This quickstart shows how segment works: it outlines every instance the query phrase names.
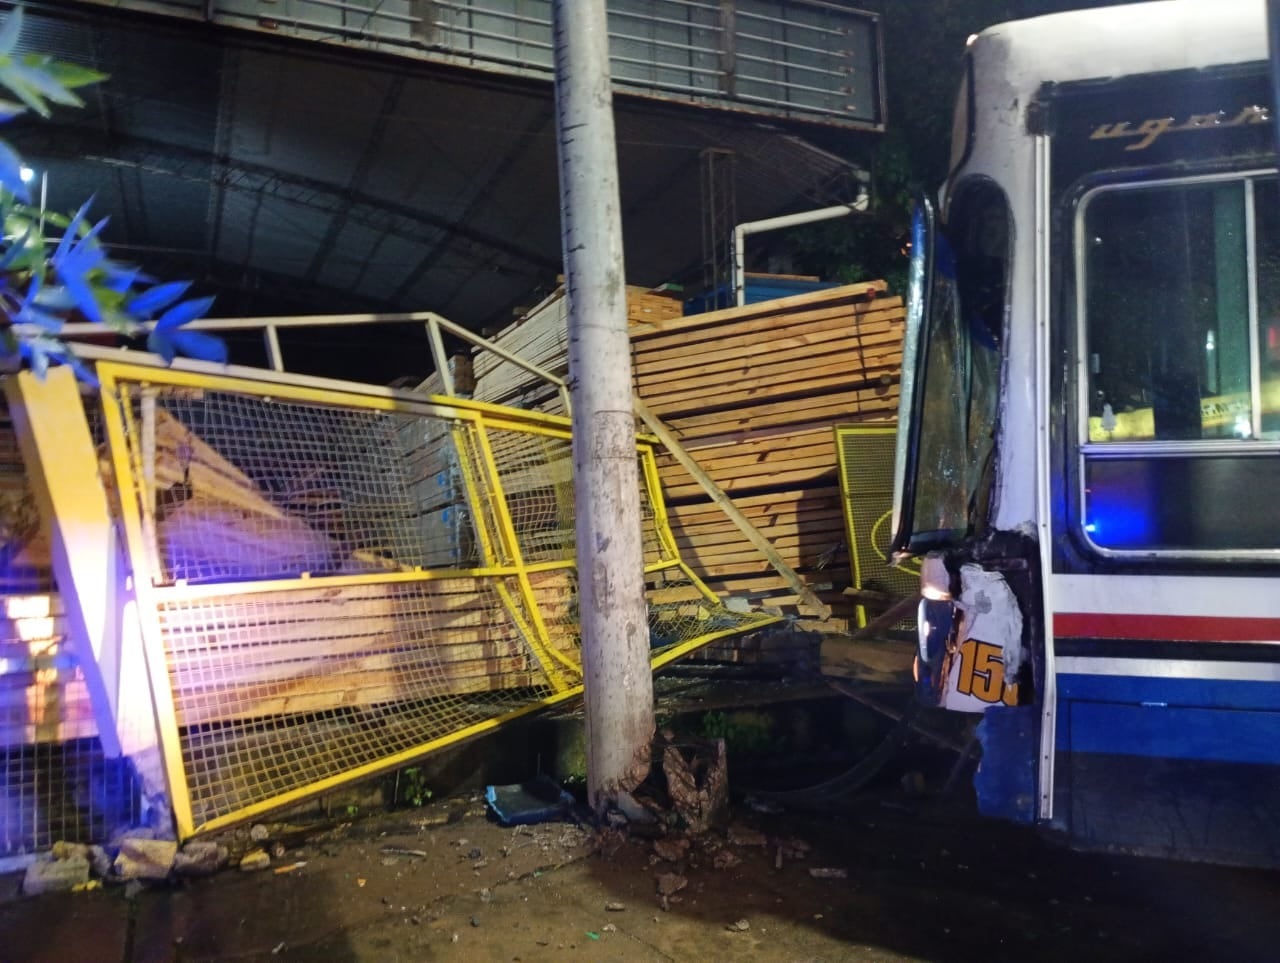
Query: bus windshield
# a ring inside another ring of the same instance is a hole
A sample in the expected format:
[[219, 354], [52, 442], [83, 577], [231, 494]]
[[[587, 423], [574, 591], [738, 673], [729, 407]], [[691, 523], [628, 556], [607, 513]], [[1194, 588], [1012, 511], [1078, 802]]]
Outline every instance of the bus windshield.
[[913, 251], [900, 410], [894, 551], [911, 555], [956, 545], [969, 536], [982, 533], [989, 516], [993, 477], [995, 428], [1000, 376], [1000, 347], [1004, 330], [1010, 235], [1007, 203], [1002, 192], [987, 180], [963, 185], [954, 195], [947, 230], [939, 229], [927, 200], [919, 205], [913, 225]]

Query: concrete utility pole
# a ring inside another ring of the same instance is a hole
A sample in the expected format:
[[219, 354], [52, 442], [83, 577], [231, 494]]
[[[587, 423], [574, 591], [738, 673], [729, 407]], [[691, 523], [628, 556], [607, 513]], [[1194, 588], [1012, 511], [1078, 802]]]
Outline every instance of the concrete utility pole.
[[650, 769], [654, 714], [640, 524], [638, 459], [636, 451], [618, 178], [611, 91], [605, 0], [553, 0], [555, 87], [564, 265], [569, 305], [569, 377], [573, 410], [573, 453], [575, 474], [576, 534], [586, 711], [588, 802], [597, 813], [641, 782]]

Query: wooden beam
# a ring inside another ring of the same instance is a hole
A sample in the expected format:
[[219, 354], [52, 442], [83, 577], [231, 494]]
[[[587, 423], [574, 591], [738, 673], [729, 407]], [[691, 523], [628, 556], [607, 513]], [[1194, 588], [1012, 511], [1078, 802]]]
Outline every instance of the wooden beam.
[[632, 344], [633, 363], [637, 371], [647, 373], [657, 370], [686, 368], [689, 356], [700, 356], [712, 363], [737, 356], [740, 351], [745, 357], [758, 353], [760, 344], [776, 344], [781, 349], [817, 345], [834, 336], [862, 334], [866, 336], [902, 330], [906, 318], [900, 305], [862, 314], [840, 307], [792, 317], [766, 317], [728, 329], [686, 332], [680, 340], [674, 337]]
[[641, 339], [736, 322], [742, 319], [796, 313], [811, 306], [840, 302], [871, 302], [884, 293], [884, 283], [879, 281], [820, 290], [761, 303], [678, 318], [660, 325], [632, 325], [632, 339]]
[[814, 594], [796, 572], [785, 562], [765, 536], [758, 531], [729, 498], [701, 468], [664, 424], [650, 410], [638, 396], [634, 398], [635, 412], [650, 430], [693, 477], [699, 482], [710, 497], [738, 526], [751, 543], [755, 545], [799, 596], [805, 599], [805, 605], [822, 619], [830, 618], [831, 609]]

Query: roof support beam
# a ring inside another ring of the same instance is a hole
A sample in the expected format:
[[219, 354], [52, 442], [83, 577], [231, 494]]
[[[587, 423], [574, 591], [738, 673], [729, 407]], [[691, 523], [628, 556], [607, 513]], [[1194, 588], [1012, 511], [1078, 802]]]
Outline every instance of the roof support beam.
[[268, 196], [336, 216], [345, 215], [347, 219], [377, 232], [391, 234], [417, 243], [436, 244], [444, 233], [471, 243], [475, 260], [491, 262], [496, 253], [525, 265], [549, 271], [560, 271], [560, 259], [513, 243], [505, 237], [470, 228], [464, 223], [385, 198], [352, 191], [324, 181], [227, 156], [146, 138], [105, 138], [97, 132], [70, 125], [45, 124], [40, 127], [13, 131], [8, 140], [27, 158], [54, 157], [135, 169], [140, 173], [167, 176], [249, 194]]

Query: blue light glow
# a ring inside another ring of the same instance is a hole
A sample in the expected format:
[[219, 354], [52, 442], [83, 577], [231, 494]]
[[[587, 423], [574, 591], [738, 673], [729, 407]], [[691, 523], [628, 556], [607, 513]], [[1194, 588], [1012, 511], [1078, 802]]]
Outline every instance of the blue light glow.
[[1160, 469], [1150, 461], [1097, 461], [1087, 464], [1087, 483], [1085, 494], [1084, 530], [1095, 544], [1105, 548], [1120, 549], [1149, 548], [1157, 546], [1161, 540], [1157, 493], [1158, 483], [1154, 473]]

